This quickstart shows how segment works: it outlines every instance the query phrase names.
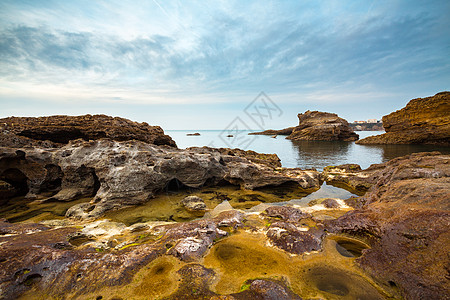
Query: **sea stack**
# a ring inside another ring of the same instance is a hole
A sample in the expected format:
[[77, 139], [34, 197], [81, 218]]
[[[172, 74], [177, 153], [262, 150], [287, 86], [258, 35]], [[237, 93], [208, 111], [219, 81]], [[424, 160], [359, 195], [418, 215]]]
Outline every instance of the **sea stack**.
[[413, 99], [405, 107], [382, 118], [384, 128], [386, 133], [379, 135], [368, 137], [357, 142], [359, 144], [433, 144], [437, 145], [450, 146], [450, 92], [442, 92], [430, 97]]
[[333, 141], [353, 141], [358, 140], [359, 136], [353, 130], [345, 119], [341, 118], [336, 114], [332, 113], [313, 111], [308, 111], [302, 114], [298, 114], [299, 121], [299, 125], [294, 128], [292, 132], [287, 138], [293, 140], [310, 140]]

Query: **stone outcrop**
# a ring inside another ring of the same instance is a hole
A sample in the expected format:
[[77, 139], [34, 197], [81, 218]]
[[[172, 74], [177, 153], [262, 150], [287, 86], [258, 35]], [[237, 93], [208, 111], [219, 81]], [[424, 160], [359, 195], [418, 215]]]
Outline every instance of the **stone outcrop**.
[[0, 119], [0, 144], [4, 147], [24, 147], [28, 146], [49, 147], [57, 147], [66, 144], [70, 141], [76, 139], [95, 140], [103, 138], [107, 138], [118, 141], [139, 140], [150, 144], [161, 145], [165, 145], [176, 147], [175, 142], [158, 126], [151, 126], [146, 123], [141, 123], [135, 122], [119, 117], [112, 117], [104, 115], [91, 115], [73, 116], [58, 115], [46, 117], [11, 117]]
[[430, 97], [413, 99], [405, 107], [382, 118], [384, 129], [387, 132], [381, 135], [371, 136], [357, 142], [360, 144], [432, 144], [450, 146], [450, 92], [442, 92]]
[[302, 114], [298, 114], [299, 121], [299, 125], [295, 127], [291, 127], [280, 130], [268, 130], [261, 132], [249, 133], [255, 135], [289, 135], [285, 138], [293, 140], [308, 140], [331, 141], [353, 141], [358, 140], [359, 136], [355, 133], [347, 121], [337, 116], [337, 114], [317, 111], [307, 111]]
[[349, 124], [355, 132], [356, 131], [384, 131], [382, 123], [349, 123]]
[[[265, 155], [250, 151], [204, 148], [191, 148], [182, 150], [171, 147], [161, 147], [138, 141], [118, 142], [105, 139], [91, 141], [75, 140], [63, 147], [53, 149], [31, 148], [16, 149], [12, 148], [0, 148], [0, 179], [11, 185], [29, 198], [68, 201], [82, 197], [95, 197], [90, 203], [82, 203], [68, 210], [67, 216], [82, 218], [98, 217], [106, 211], [126, 206], [142, 204], [161, 191], [186, 187], [191, 188], [198, 188], [205, 185], [214, 185], [222, 181], [239, 186], [244, 189], [254, 189], [269, 186], [275, 186], [287, 183], [293, 183], [304, 189], [318, 188], [320, 184], [320, 176], [317, 171], [309, 170], [279, 168], [279, 158], [275, 155]], [[49, 192], [54, 195], [48, 196]]]
[[420, 153], [392, 160], [382, 165], [375, 166], [370, 170], [352, 172], [355, 177], [360, 172], [359, 183], [365, 179], [371, 187], [363, 197], [354, 200], [359, 208], [348, 213], [335, 221], [331, 221], [328, 227], [328, 231], [343, 232], [368, 239], [371, 245], [357, 261], [359, 265], [387, 286], [397, 288], [400, 294], [407, 299], [443, 299], [450, 294], [450, 287], [448, 279], [450, 244], [449, 246], [450, 233], [448, 229], [450, 222], [450, 156], [438, 153]]
[[197, 196], [186, 196], [182, 201], [183, 206], [188, 210], [193, 211], [205, 211], [206, 209], [206, 205], [203, 199]]
[[316, 111], [307, 111], [303, 114], [298, 114], [299, 121], [299, 125], [295, 127], [292, 133], [286, 138], [293, 140], [314, 140], [335, 141], [339, 140], [346, 141], [355, 141], [360, 137], [352, 130], [347, 121], [341, 118], [336, 114]]
[[295, 127], [289, 127], [284, 129], [278, 130], [273, 130], [271, 129], [260, 132], [254, 132], [248, 134], [250, 135], [285, 135], [287, 136], [291, 134]]

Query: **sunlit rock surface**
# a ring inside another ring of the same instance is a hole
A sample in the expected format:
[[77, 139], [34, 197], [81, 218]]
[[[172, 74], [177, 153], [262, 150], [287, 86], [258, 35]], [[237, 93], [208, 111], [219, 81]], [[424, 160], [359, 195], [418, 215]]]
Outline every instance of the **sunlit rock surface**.
[[386, 132], [382, 135], [370, 136], [357, 142], [360, 144], [432, 144], [450, 146], [450, 92], [442, 92], [430, 97], [413, 99], [405, 107], [382, 118], [383, 122], [383, 126]]

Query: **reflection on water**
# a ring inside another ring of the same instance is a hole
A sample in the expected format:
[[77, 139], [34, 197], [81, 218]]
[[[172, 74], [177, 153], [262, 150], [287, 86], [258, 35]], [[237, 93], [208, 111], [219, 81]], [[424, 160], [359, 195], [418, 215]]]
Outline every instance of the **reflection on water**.
[[[191, 131], [179, 130], [179, 131], [166, 131], [175, 140], [180, 148], [185, 148], [195, 146], [206, 146], [236, 148], [242, 148], [245, 150], [252, 150], [264, 153], [276, 153], [280, 158], [284, 167], [316, 168], [321, 171], [325, 166], [352, 163], [359, 164], [362, 168], [366, 168], [373, 164], [382, 163], [394, 158], [417, 152], [434, 151], [439, 151], [446, 154], [450, 154], [450, 148], [430, 145], [359, 145], [352, 142], [343, 142], [337, 141], [333, 142], [321, 141], [296, 141], [286, 140], [284, 136], [278, 136], [275, 139], [270, 136], [250, 136], [255, 139], [245, 148], [232, 139], [222, 139], [218, 136], [223, 132], [215, 130]], [[373, 135], [381, 134], [383, 132], [369, 131], [359, 131], [360, 139]], [[201, 136], [186, 136], [186, 133], [199, 132]], [[243, 136], [247, 134], [251, 131], [242, 131]]]
[[390, 160], [394, 158], [404, 156], [412, 153], [421, 152], [439, 151], [443, 154], [450, 154], [450, 147], [443, 147], [432, 145], [364, 145], [363, 147], [370, 149], [375, 149], [382, 152], [383, 162]]
[[291, 141], [293, 149], [297, 155], [297, 164], [303, 168], [313, 168], [322, 169], [327, 166], [341, 164], [345, 163], [349, 155], [349, 153], [352, 143], [336, 141], [335, 142], [321, 141]]

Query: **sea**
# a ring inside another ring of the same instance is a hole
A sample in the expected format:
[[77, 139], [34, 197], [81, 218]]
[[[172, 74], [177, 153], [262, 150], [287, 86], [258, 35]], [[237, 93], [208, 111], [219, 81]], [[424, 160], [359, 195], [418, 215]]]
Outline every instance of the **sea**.
[[[273, 153], [277, 154], [281, 161], [283, 167], [293, 168], [295, 167], [306, 169], [314, 168], [321, 172], [325, 166], [353, 163], [359, 165], [364, 169], [368, 167], [372, 164], [379, 164], [395, 158], [418, 152], [439, 151], [444, 154], [450, 154], [450, 148], [431, 145], [359, 145], [354, 142], [332, 141], [334, 142], [320, 141], [293, 141], [285, 139], [285, 136], [279, 135], [275, 137], [263, 135], [247, 135], [252, 131], [238, 130], [233, 132], [221, 130], [166, 130], [165, 132], [173, 138], [177, 144], [179, 148], [198, 147], [207, 146], [221, 148], [239, 148], [245, 150], [251, 150], [262, 153]], [[369, 136], [385, 133], [382, 131], [357, 131], [361, 139]], [[186, 134], [198, 133], [201, 135], [191, 136]]]

